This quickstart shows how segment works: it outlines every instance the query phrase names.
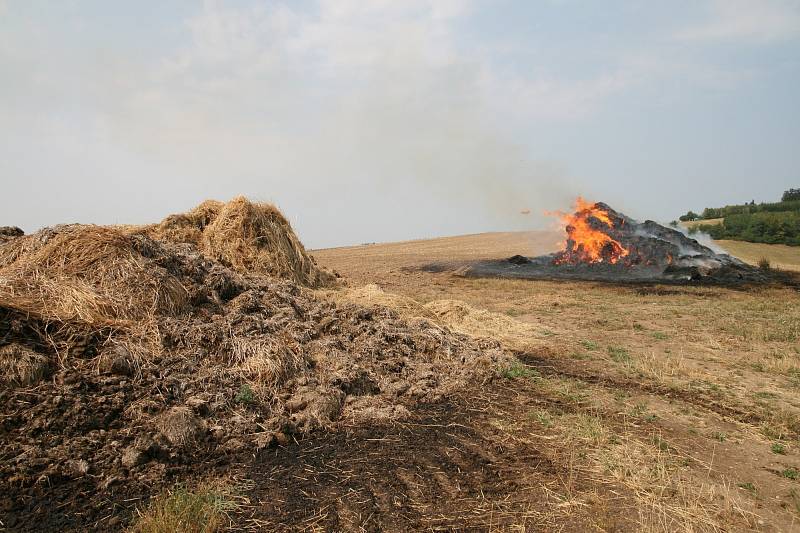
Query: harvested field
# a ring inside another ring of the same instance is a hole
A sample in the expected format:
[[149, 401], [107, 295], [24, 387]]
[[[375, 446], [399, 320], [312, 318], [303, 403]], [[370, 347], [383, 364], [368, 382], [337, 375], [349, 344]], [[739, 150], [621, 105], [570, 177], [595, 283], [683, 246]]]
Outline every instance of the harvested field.
[[[135, 228], [60, 226], [28, 236], [13, 235], [0, 248], [0, 483], [8, 489], [0, 497], [0, 524], [13, 531], [170, 531], [179, 523], [206, 530], [351, 531], [468, 530], [660, 531], [791, 530], [797, 514], [796, 480], [800, 409], [795, 399], [800, 360], [797, 290], [776, 286], [730, 288], [608, 284], [463, 278], [451, 270], [424, 273], [418, 266], [448, 260], [454, 263], [507, 255], [525, 245], [531, 255], [553, 250], [558, 240], [549, 233], [486, 235], [320, 251], [308, 256], [288, 225], [266, 223], [275, 213], [233, 202], [242, 236], [234, 248], [215, 248], [203, 233], [226, 206], [207, 202], [179, 223]], [[288, 233], [260, 240], [258, 231]], [[342, 283], [326, 273], [335, 269], [345, 276]]]
[[800, 272], [800, 247], [796, 246], [790, 246], [779, 244], [765, 244], [745, 242], [743, 241], [721, 240], [716, 243], [729, 252], [746, 262], [757, 266], [761, 260], [767, 259], [772, 267], [791, 271]]
[[[800, 333], [800, 294], [792, 286], [701, 287], [646, 284], [629, 286], [590, 282], [466, 278], [449, 268], [437, 273], [421, 271], [420, 265], [459, 258], [467, 247], [470, 258], [507, 257], [511, 249], [530, 256], [555, 251], [544, 234], [516, 234], [516, 247], [505, 233], [495, 244], [490, 234], [452, 239], [419, 244], [419, 256], [413, 242], [315, 251], [319, 263], [335, 269], [354, 284], [367, 283], [403, 299], [405, 309], [432, 309], [441, 301], [458, 300], [472, 309], [503, 316], [519, 324], [517, 330], [537, 332], [527, 347], [511, 339], [501, 340], [521, 361], [501, 373], [516, 397], [507, 411], [498, 398], [495, 429], [507, 442], [548, 443], [561, 451], [553, 456], [554, 468], [565, 468], [573, 478], [613, 487], [633, 524], [609, 522], [599, 529], [630, 531], [792, 531], [800, 519], [797, 481], [800, 404], [796, 401], [800, 360], [797, 344]], [[492, 321], [482, 321], [475, 334], [503, 339], [504, 325], [491, 334]], [[560, 521], [565, 530], [572, 530], [568, 522]]]

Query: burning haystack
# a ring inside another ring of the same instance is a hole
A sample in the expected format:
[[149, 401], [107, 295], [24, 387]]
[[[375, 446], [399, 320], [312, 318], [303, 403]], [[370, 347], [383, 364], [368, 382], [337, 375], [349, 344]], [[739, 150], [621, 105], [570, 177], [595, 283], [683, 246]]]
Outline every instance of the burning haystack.
[[763, 273], [727, 254], [719, 253], [678, 231], [649, 220], [640, 223], [601, 202], [591, 203], [579, 198], [573, 214], [557, 213], [563, 222], [567, 237], [562, 250], [550, 255], [532, 258], [517, 256], [501, 261], [485, 261], [472, 266], [466, 273], [471, 276], [497, 276], [541, 279], [550, 278], [627, 281], [716, 281], [723, 282], [764, 281]]

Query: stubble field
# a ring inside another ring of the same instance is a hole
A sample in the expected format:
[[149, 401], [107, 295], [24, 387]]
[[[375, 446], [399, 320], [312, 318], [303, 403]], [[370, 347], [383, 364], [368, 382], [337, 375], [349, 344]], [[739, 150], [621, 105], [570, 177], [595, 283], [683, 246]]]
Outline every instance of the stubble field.
[[[475, 525], [503, 529], [549, 528], [635, 531], [800, 530], [800, 442], [800, 293], [789, 287], [719, 287], [639, 285], [464, 278], [457, 273], [461, 261], [545, 253], [557, 249], [558, 235], [532, 232], [479, 235], [315, 251], [316, 261], [341, 273], [351, 286], [333, 297], [393, 305], [408, 317], [432, 315], [457, 331], [496, 339], [515, 354], [518, 361], [500, 371], [502, 386], [483, 387], [477, 382], [455, 410], [465, 412], [449, 421], [470, 434], [461, 438], [483, 450], [503, 450], [484, 457], [485, 469], [506, 473], [503, 484], [480, 487], [485, 501], [463, 500], [461, 522], [443, 513], [439, 526]], [[431, 263], [453, 267], [437, 273], [421, 269]], [[458, 500], [458, 488], [442, 494], [444, 501]], [[464, 493], [473, 495], [478, 479]]]

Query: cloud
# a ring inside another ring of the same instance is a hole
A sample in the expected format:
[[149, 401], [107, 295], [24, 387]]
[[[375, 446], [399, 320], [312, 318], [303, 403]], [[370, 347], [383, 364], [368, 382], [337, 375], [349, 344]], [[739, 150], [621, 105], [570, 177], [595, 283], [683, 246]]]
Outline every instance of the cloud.
[[452, 23], [469, 11], [469, 3], [426, 0], [369, 2], [322, 0], [313, 12], [300, 12], [285, 6], [236, 8], [214, 1], [187, 22], [192, 42], [164, 59], [156, 69], [129, 77], [131, 83], [104, 116], [114, 135], [132, 149], [179, 169], [180, 174], [195, 176], [226, 176], [244, 186], [280, 189], [279, 180], [311, 196], [367, 182], [391, 189], [405, 182], [445, 201], [480, 206], [494, 217], [516, 216], [520, 207], [539, 209], [572, 196], [562, 187], [567, 171], [557, 162], [532, 160], [510, 133], [498, 128], [494, 120], [496, 102], [561, 119], [589, 111], [617, 82], [604, 80], [575, 89], [558, 82], [524, 85], [525, 81], [505, 82], [491, 71], [491, 66], [460, 54]]
[[711, 0], [709, 7], [709, 18], [705, 23], [685, 29], [677, 34], [678, 39], [688, 41], [728, 41], [739, 40], [763, 43], [800, 38], [800, 3], [794, 0]]
[[[31, 16], [13, 32], [0, 32], [1, 115], [7, 128], [0, 135], [0, 157], [20, 179], [21, 196], [35, 198], [35, 187], [58, 191], [78, 205], [91, 204], [93, 220], [103, 221], [103, 203], [76, 198], [70, 180], [96, 188], [106, 180], [122, 188], [124, 197], [152, 195], [153, 199], [115, 209], [111, 215], [144, 221], [207, 196], [223, 198], [242, 193], [299, 207], [310, 243], [342, 244], [332, 233], [335, 225], [349, 239], [402, 238], [440, 233], [502, 227], [526, 227], [518, 212], [529, 208], [533, 213], [566, 205], [575, 192], [567, 165], [548, 154], [559, 151], [538, 147], [536, 135], [548, 135], [550, 127], [575, 127], [639, 85], [658, 83], [667, 77], [664, 58], [642, 45], [636, 58], [615, 50], [569, 58], [573, 66], [561, 68], [561, 51], [554, 57], [535, 49], [542, 42], [527, 35], [477, 36], [468, 30], [480, 8], [468, 0], [321, 0], [298, 7], [297, 3], [206, 2], [179, 24], [170, 24], [170, 36], [140, 52], [138, 29], [124, 38], [80, 41], [73, 19], [92, 29], [79, 9], [69, 21], [55, 13], [48, 25]], [[400, 225], [390, 220], [406, 213], [397, 198], [428, 212]], [[365, 235], [382, 225], [395, 233]], [[451, 223], [438, 210], [461, 217]], [[55, 207], [46, 213], [57, 221]], [[29, 209], [22, 215], [42, 217]], [[591, 189], [588, 178], [579, 189]], [[495, 44], [513, 43], [508, 50]], [[369, 226], [360, 220], [372, 215]]]

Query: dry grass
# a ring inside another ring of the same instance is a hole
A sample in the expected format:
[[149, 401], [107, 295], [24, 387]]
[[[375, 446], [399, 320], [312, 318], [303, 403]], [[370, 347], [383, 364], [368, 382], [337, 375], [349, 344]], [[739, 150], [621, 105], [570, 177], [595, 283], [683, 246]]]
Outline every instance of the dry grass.
[[518, 321], [508, 316], [477, 308], [458, 300], [436, 300], [423, 304], [411, 298], [384, 291], [374, 283], [360, 287], [321, 291], [318, 294], [338, 302], [345, 302], [368, 306], [378, 305], [392, 308], [405, 318], [423, 318], [461, 333], [475, 337], [486, 337], [498, 340], [508, 349], [517, 350], [527, 350], [540, 345], [539, 341], [547, 336], [546, 330], [535, 325]]
[[147, 509], [139, 512], [139, 515], [129, 529], [129, 533], [213, 533], [228, 529], [229, 519], [228, 515], [246, 503], [228, 482], [222, 480], [198, 485], [191, 489], [181, 486], [165, 493], [151, 501]]
[[265, 274], [276, 277], [292, 279], [311, 288], [333, 284], [334, 278], [330, 273], [318, 268], [280, 211], [271, 204], [251, 202], [242, 196], [225, 203], [211, 200], [204, 202], [187, 213], [171, 215], [158, 224], [131, 230], [135, 232], [142, 232], [158, 240], [193, 244], [207, 256], [228, 265], [243, 273]]
[[96, 327], [121, 325], [126, 322], [143, 320], [155, 314], [171, 315], [184, 311], [188, 301], [187, 292], [177, 280], [137, 251], [130, 237], [112, 228], [96, 226], [71, 225], [44, 230], [32, 235], [21, 237], [0, 248], [0, 306], [16, 310], [43, 320], [65, 323], [78, 322]]
[[318, 291], [319, 295], [341, 303], [351, 303], [366, 306], [377, 306], [390, 307], [406, 318], [419, 318], [436, 319], [435, 315], [423, 305], [414, 299], [385, 291], [375, 284], [369, 284], [353, 288], [343, 288], [339, 290], [330, 290]]
[[[188, 310], [189, 298], [187, 291], [177, 279], [140, 251], [136, 239], [114, 228], [89, 225], [68, 225], [42, 230], [34, 234], [18, 238], [0, 247], [0, 311], [9, 318], [13, 316], [37, 333], [44, 351], [55, 352], [59, 364], [64, 365], [76, 353], [81, 355], [90, 343], [97, 349], [110, 342], [127, 345], [134, 358], [142, 357], [159, 347], [157, 317], [177, 315]], [[124, 331], [127, 338], [112, 339], [112, 335]]]
[[771, 267], [784, 270], [796, 271], [800, 271], [800, 246], [790, 246], [779, 244], [769, 244], [753, 243], [741, 241], [725, 240], [720, 240], [715, 242], [731, 254], [752, 265], [758, 265], [759, 261], [766, 258]]
[[248, 382], [258, 397], [265, 398], [275, 398], [278, 386], [293, 375], [305, 368], [308, 363], [304, 354], [296, 348], [296, 344], [292, 339], [277, 337], [270, 342], [255, 341], [245, 337], [233, 337], [230, 351], [233, 370], [242, 375]]
[[8, 345], [0, 347], [0, 383], [10, 385], [26, 386], [36, 383], [46, 375], [49, 369], [50, 364], [49, 359], [45, 356], [32, 351], [20, 345], [12, 343]]

